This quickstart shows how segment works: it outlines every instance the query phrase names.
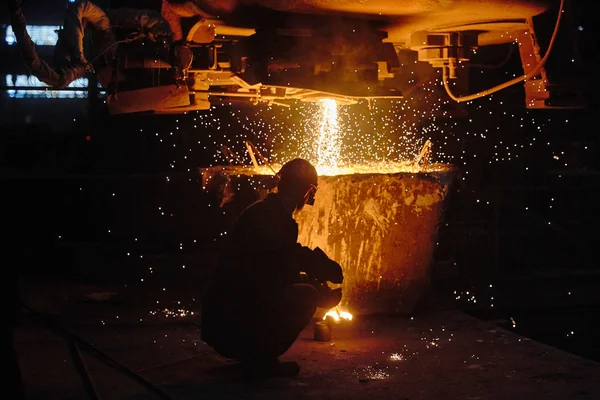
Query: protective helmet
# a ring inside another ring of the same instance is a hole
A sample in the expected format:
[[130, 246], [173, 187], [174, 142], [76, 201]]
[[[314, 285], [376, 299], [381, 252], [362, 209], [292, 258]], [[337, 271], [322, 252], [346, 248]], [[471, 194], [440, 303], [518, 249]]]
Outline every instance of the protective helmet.
[[308, 185], [317, 185], [318, 177], [316, 169], [309, 161], [300, 158], [296, 158], [284, 164], [277, 174], [281, 181], [292, 181], [296, 183], [302, 183]]
[[306, 204], [312, 205], [314, 202], [314, 196], [317, 188], [318, 180], [318, 175], [316, 169], [311, 163], [304, 159], [296, 158], [284, 164], [277, 174], [280, 179], [278, 186], [280, 190], [284, 190], [290, 192], [295, 192], [306, 197]]

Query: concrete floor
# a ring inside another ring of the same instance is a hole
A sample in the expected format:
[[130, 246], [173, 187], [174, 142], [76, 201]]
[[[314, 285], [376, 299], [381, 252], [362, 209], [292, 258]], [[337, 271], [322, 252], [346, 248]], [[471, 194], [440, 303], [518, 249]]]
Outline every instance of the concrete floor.
[[[247, 398], [266, 399], [429, 399], [600, 399], [600, 364], [570, 354], [517, 335], [492, 323], [478, 320], [450, 307], [411, 316], [356, 317], [350, 324], [333, 326], [332, 341], [326, 343], [313, 341], [312, 325], [306, 329], [295, 344], [281, 359], [298, 361], [302, 370], [297, 378], [248, 382], [242, 379], [236, 364], [222, 358], [201, 341], [196, 315], [177, 317], [149, 313], [148, 308], [155, 298], [143, 290], [75, 285], [57, 282], [47, 283], [37, 281], [22, 283], [22, 299], [33, 308], [53, 315], [67, 329], [161, 389], [174, 400]], [[24, 313], [21, 326], [15, 332], [17, 350], [29, 399], [88, 399], [75, 369], [65, 340], [38, 324], [38, 320]], [[101, 399], [159, 399], [156, 395], [138, 383], [84, 354], [84, 358]], [[88, 296], [96, 292], [95, 302]]]

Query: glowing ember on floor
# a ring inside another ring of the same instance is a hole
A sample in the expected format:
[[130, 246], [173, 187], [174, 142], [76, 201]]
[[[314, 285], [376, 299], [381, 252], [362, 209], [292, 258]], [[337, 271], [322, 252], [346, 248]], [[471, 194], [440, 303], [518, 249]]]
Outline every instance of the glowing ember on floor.
[[351, 313], [344, 311], [340, 311], [337, 307], [330, 310], [324, 315], [323, 320], [325, 320], [329, 317], [333, 319], [335, 322], [339, 322], [343, 320], [348, 321], [352, 321], [353, 317]]
[[194, 312], [189, 310], [181, 309], [170, 309], [164, 308], [166, 309], [162, 309], [151, 311], [150, 310], [150, 315], [155, 316], [160, 316], [162, 315], [168, 318], [169, 317], [177, 318], [178, 317], [182, 317], [193, 316]]
[[369, 365], [364, 367], [357, 368], [355, 372], [360, 382], [365, 382], [373, 380], [382, 380], [390, 378], [390, 374], [387, 371], [387, 367], [378, 367]]

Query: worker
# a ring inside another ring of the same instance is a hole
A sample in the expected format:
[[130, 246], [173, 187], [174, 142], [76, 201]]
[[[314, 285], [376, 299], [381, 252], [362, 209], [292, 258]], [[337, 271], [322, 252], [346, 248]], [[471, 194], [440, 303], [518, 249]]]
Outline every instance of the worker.
[[23, 10], [23, 0], [10, 0], [9, 5], [11, 24], [18, 44], [21, 50], [26, 66], [35, 77], [52, 87], [60, 89], [66, 87], [75, 80], [96, 71], [92, 61], [86, 59], [84, 45], [84, 35], [87, 28], [92, 28], [93, 36], [97, 41], [97, 64], [103, 65], [111, 64], [116, 42], [114, 28], [129, 30], [136, 32], [154, 42], [168, 41], [172, 35], [171, 27], [158, 11], [144, 9], [122, 8], [105, 10], [92, 1], [86, 0], [79, 0], [69, 3], [66, 10], [63, 28], [58, 32], [59, 38], [54, 49], [53, 65], [40, 58], [33, 42], [26, 29], [27, 25]]
[[[159, 9], [130, 7], [126, 5], [134, 1], [124, 1], [125, 5], [115, 8], [102, 7], [111, 3], [104, 0], [77, 0], [69, 2], [66, 9], [63, 27], [58, 32], [58, 38], [53, 54], [52, 64], [39, 57], [33, 41], [27, 31], [27, 24], [23, 11], [23, 0], [9, 0], [10, 20], [19, 47], [28, 70], [42, 82], [54, 88], [61, 89], [66, 87], [74, 81], [89, 74], [96, 74], [103, 86], [118, 75], [114, 69], [116, 46], [120, 43], [128, 43], [144, 37], [156, 44], [157, 48], [172, 48], [172, 62], [180, 69], [188, 68], [192, 58], [184, 37], [182, 19], [195, 18], [205, 22], [205, 27], [209, 33], [207, 43], [214, 41], [214, 23], [209, 22], [213, 14], [220, 12], [231, 12], [236, 6], [238, 0], [160, 0]], [[86, 32], [91, 32], [94, 44], [92, 60], [87, 60], [86, 53], [91, 51], [84, 47]], [[130, 35], [118, 41], [116, 35], [128, 31]]]
[[284, 164], [277, 174], [278, 182], [275, 191], [245, 209], [235, 221], [222, 250], [215, 274], [202, 304], [202, 339], [224, 357], [239, 361], [251, 372], [268, 376], [294, 376], [300, 371], [296, 362], [281, 363], [278, 358], [290, 348], [301, 332], [311, 321], [318, 307], [328, 309], [336, 306], [341, 299], [341, 289], [330, 289], [328, 283], [341, 285], [343, 278], [341, 266], [329, 258], [320, 248], [311, 249], [298, 243], [298, 226], [293, 216], [305, 206], [314, 204], [318, 177], [316, 169], [308, 161], [298, 158]]

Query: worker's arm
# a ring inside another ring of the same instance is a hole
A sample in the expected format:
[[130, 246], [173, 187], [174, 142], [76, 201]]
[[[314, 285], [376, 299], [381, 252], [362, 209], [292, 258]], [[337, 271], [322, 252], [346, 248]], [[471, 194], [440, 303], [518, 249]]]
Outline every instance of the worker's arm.
[[289, 273], [297, 276], [300, 272], [304, 272], [312, 279], [323, 282], [328, 281], [340, 285], [343, 281], [343, 275], [341, 266], [338, 263], [331, 259], [318, 247], [313, 250], [298, 243], [291, 245], [285, 246], [276, 251], [276, 256], [283, 261], [285, 266], [289, 269]]
[[281, 215], [276, 209], [259, 206], [242, 215], [237, 224], [240, 241], [249, 252], [262, 259], [266, 268], [277, 267], [272, 271], [264, 271], [279, 274], [282, 282], [295, 281], [301, 272], [306, 273], [311, 279], [323, 282], [342, 283], [343, 279], [342, 269], [338, 263], [332, 260], [319, 248], [313, 250], [297, 242], [297, 227], [294, 223], [290, 223], [281, 220]]
[[109, 14], [111, 26], [126, 30], [134, 30], [144, 34], [152, 41], [162, 40], [172, 36], [172, 31], [168, 22], [164, 19], [160, 13], [152, 10], [144, 9], [121, 8], [113, 10], [109, 10]]
[[112, 32], [111, 25], [114, 21], [110, 21], [104, 10], [90, 1], [78, 1], [74, 3], [72, 1], [67, 8], [65, 15], [65, 20], [61, 37], [62, 40], [67, 49], [67, 56], [71, 57], [71, 63], [87, 63], [84, 53], [84, 36], [86, 27], [90, 25], [107, 41], [114, 42], [114, 36]]
[[340, 264], [335, 261], [331, 259], [317, 246], [313, 251], [314, 256], [321, 259], [319, 263], [318, 262], [316, 270], [313, 273], [317, 279], [331, 282], [335, 284], [341, 284], [343, 281], [343, 273]]

